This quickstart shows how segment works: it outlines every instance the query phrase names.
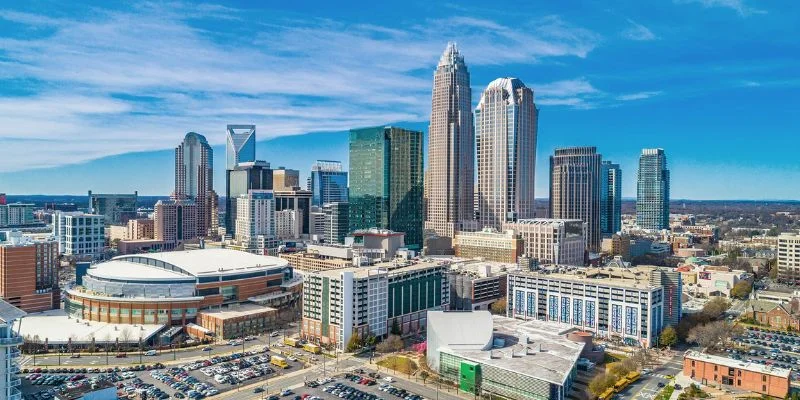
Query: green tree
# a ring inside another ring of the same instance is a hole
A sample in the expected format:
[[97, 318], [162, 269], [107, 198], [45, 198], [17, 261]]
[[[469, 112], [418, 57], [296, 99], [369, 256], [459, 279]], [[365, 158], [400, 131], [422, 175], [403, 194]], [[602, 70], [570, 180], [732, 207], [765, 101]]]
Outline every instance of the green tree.
[[360, 338], [358, 334], [354, 332], [347, 344], [346, 349], [347, 352], [353, 352], [357, 350], [361, 347], [361, 342]]
[[396, 335], [401, 335], [402, 333], [402, 331], [397, 320], [397, 318], [394, 318], [392, 322], [392, 325], [390, 330], [391, 334]]
[[668, 347], [675, 345], [678, 341], [678, 336], [676, 330], [670, 325], [662, 330], [659, 341], [660, 345]]
[[505, 315], [507, 312], [507, 301], [505, 298], [501, 298], [503, 299], [498, 300], [491, 304], [491, 312], [494, 314], [501, 315]]
[[752, 290], [753, 286], [751, 282], [747, 280], [743, 280], [745, 281], [741, 281], [734, 285], [730, 292], [730, 296], [736, 298], [744, 300], [748, 298]]
[[590, 382], [588, 387], [590, 392], [595, 395], [598, 396], [603, 393], [607, 389], [613, 386], [616, 380], [616, 378], [612, 375], [602, 373], [595, 376]]

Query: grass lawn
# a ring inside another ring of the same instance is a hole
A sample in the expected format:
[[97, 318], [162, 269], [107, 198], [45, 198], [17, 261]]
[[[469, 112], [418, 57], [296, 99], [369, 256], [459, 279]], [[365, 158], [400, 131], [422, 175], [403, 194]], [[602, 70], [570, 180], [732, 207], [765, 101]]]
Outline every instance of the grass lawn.
[[668, 385], [657, 395], [655, 396], [653, 400], [668, 400], [671, 396], [674, 391], [674, 386], [670, 385]]
[[390, 356], [378, 362], [377, 364], [383, 367], [395, 370], [395, 371], [406, 374], [413, 374], [417, 370], [417, 366], [415, 362], [405, 357], [399, 356]]
[[619, 354], [614, 354], [607, 352], [604, 355], [604, 362], [605, 364], [622, 361], [623, 360], [628, 358], [629, 357]]

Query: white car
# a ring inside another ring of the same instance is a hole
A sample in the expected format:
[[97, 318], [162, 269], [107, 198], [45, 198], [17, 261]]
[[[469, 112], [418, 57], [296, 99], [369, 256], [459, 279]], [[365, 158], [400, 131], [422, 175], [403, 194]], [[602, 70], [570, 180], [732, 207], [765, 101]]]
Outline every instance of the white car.
[[273, 332], [269, 335], [272, 337], [276, 337], [280, 336], [280, 333], [276, 331], [274, 332]]
[[387, 376], [382, 379], [387, 382], [392, 382], [394, 381], [392, 377], [388, 376]]
[[297, 358], [293, 356], [290, 356], [286, 358], [290, 361], [291, 361], [295, 362], [299, 360]]
[[155, 350], [150, 350], [146, 352], [143, 354], [146, 356], [155, 356], [157, 355], [157, 351]]

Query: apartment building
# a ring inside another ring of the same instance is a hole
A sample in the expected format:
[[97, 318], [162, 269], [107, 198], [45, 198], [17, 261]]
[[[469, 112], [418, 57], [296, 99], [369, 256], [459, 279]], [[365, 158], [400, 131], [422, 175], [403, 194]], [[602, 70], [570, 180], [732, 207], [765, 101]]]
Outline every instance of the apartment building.
[[456, 257], [465, 258], [481, 258], [485, 260], [509, 263], [516, 263], [518, 258], [523, 252], [523, 247], [524, 241], [511, 230], [500, 232], [491, 228], [485, 228], [481, 231], [477, 232], [458, 232], [453, 241], [453, 245]]
[[63, 212], [57, 211], [53, 217], [53, 235], [57, 238], [59, 245], [59, 253], [66, 255], [84, 255], [97, 256], [101, 254], [105, 247], [105, 216], [94, 214], [86, 214], [82, 212]]
[[800, 236], [796, 233], [782, 233], [778, 238], [777, 266], [778, 268], [778, 280], [787, 283], [800, 283]]
[[523, 254], [531, 258], [537, 259], [540, 264], [555, 264], [581, 266], [585, 264], [585, 257], [587, 246], [587, 224], [580, 220], [562, 219], [548, 219], [541, 218], [524, 220], [503, 224], [503, 230], [513, 230], [524, 242]]
[[14, 329], [15, 321], [19, 320], [25, 316], [25, 312], [0, 299], [0, 399], [13, 400], [22, 400], [22, 394], [19, 388], [21, 383], [17, 374], [20, 370], [18, 361], [21, 356], [20, 350], [17, 348], [24, 342], [23, 338], [19, 335], [19, 325], [22, 322], [17, 323], [16, 330]]
[[58, 282], [58, 243], [53, 240], [34, 240], [23, 235], [18, 231], [0, 231], [0, 297], [12, 305], [26, 312], [36, 312], [60, 308], [60, 292]]

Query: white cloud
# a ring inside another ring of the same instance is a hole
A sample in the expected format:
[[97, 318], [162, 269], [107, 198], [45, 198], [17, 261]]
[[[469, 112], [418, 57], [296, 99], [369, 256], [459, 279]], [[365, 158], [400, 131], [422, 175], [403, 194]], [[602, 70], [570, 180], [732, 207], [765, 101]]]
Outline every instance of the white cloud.
[[693, 3], [700, 4], [706, 8], [713, 8], [718, 7], [731, 9], [737, 12], [741, 16], [748, 16], [754, 14], [766, 14], [767, 11], [755, 8], [747, 5], [744, 0], [674, 0], [675, 3], [682, 4]]
[[656, 96], [660, 95], [664, 92], [660, 91], [645, 91], [641, 92], [619, 95], [614, 98], [620, 101], [633, 101], [647, 99]]
[[630, 25], [630, 26], [621, 33], [623, 37], [631, 40], [638, 41], [651, 41], [657, 39], [657, 37], [649, 28], [630, 19], [626, 19]]

